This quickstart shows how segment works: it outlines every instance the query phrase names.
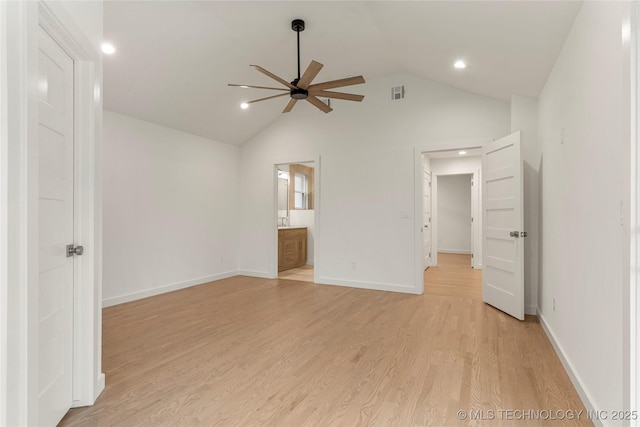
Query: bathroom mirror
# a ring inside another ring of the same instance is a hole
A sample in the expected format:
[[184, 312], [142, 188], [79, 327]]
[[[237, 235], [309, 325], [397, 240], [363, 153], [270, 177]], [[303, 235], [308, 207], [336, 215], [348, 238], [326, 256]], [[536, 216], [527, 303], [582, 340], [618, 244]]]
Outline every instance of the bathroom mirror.
[[289, 183], [287, 179], [283, 178], [278, 178], [278, 217], [289, 217]]

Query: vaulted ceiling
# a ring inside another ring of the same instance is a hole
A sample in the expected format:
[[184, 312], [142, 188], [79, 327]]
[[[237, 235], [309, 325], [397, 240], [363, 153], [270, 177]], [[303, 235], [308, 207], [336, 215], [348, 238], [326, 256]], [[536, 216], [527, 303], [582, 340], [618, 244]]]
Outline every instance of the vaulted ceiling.
[[[104, 5], [104, 34], [117, 48], [117, 53], [104, 57], [104, 104], [106, 109], [223, 142], [242, 144], [279, 117], [287, 97], [254, 104], [248, 111], [239, 109], [240, 102], [272, 95], [269, 91], [226, 87], [228, 83], [274, 86], [273, 81], [248, 66], [255, 63], [288, 80], [296, 78], [296, 35], [291, 29], [291, 19], [300, 18], [306, 20], [306, 30], [301, 33], [301, 61], [303, 70], [312, 59], [325, 64], [315, 82], [362, 74], [368, 80], [395, 74], [406, 73], [505, 101], [513, 94], [537, 97], [544, 84], [581, 5], [578, 1], [340, 1], [106, 1]], [[460, 57], [468, 63], [466, 70], [455, 70], [452, 65]], [[354, 86], [347, 91], [358, 93], [358, 86]], [[328, 114], [340, 114], [337, 109]]]

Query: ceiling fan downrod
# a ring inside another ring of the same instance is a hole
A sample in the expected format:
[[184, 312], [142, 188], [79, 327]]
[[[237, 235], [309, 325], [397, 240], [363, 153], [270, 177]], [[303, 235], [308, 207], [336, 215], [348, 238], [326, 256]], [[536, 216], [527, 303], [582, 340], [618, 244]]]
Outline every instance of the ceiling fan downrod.
[[297, 34], [297, 78], [292, 84], [296, 87], [300, 79], [301, 70], [300, 65], [300, 32], [305, 30], [305, 24], [304, 20], [300, 19], [294, 19], [291, 24], [292, 30], [294, 30]]

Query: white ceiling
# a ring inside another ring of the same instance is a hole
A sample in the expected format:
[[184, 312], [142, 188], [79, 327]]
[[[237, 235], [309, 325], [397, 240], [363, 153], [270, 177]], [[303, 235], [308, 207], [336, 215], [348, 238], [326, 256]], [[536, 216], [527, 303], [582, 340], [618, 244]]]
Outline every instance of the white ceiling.
[[[312, 58], [326, 65], [314, 81], [319, 82], [360, 74], [369, 79], [400, 73], [407, 73], [505, 101], [513, 94], [536, 97], [542, 88], [581, 5], [578, 1], [429, 1], [343, 1], [256, 1], [107, 1], [104, 5], [104, 34], [118, 49], [115, 55], [104, 57], [104, 104], [106, 109], [227, 143], [242, 144], [279, 117], [287, 98], [262, 102], [247, 110], [239, 109], [240, 102], [272, 95], [277, 92], [226, 87], [227, 83], [279, 86], [267, 77], [249, 68], [249, 64], [257, 64], [289, 81], [296, 77], [296, 36], [289, 26], [293, 18], [306, 20], [306, 30], [301, 33], [301, 60], [303, 71]], [[454, 70], [451, 65], [460, 57], [470, 64], [466, 70]], [[348, 91], [358, 93], [356, 85]]]
[[464, 150], [466, 152], [463, 156], [458, 153], [463, 150], [450, 150], [430, 152], [425, 153], [427, 158], [434, 159], [441, 159], [458, 158], [467, 157], [482, 156], [482, 148], [468, 148]]

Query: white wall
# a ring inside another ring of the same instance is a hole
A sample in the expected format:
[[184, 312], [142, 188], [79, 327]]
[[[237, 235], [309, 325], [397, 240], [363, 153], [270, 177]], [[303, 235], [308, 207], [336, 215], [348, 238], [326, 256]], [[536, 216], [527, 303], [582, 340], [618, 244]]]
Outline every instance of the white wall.
[[[541, 188], [541, 246], [539, 302], [538, 308], [542, 322], [555, 342], [579, 390], [597, 410], [611, 410], [628, 408], [628, 379], [630, 375], [628, 360], [628, 305], [625, 296], [629, 281], [629, 169], [630, 147], [628, 122], [630, 89], [627, 69], [629, 53], [628, 46], [621, 42], [623, 23], [629, 19], [629, 2], [584, 2], [552, 72], [539, 98], [539, 122], [538, 135], [542, 147]], [[614, 424], [609, 419], [602, 424]]]
[[105, 306], [234, 275], [237, 268], [237, 231], [241, 224], [238, 217], [239, 148], [111, 112], [104, 112], [104, 278], [103, 293]]
[[437, 247], [439, 252], [472, 254], [471, 241], [471, 183], [472, 175], [448, 175], [446, 176], [440, 176], [437, 181], [438, 189], [437, 213], [438, 217], [438, 238]]
[[446, 175], [469, 174], [481, 170], [481, 156], [458, 156], [460, 157], [440, 158], [431, 159], [431, 167], [433, 175]]
[[78, 29], [86, 36], [88, 40], [95, 50], [100, 51], [103, 40], [103, 0], [84, 0], [80, 1], [74, 0], [66, 0], [58, 1], [44, 0], [48, 3], [54, 5], [59, 4], [67, 12], [72, 21], [76, 24]]
[[[316, 213], [316, 244], [315, 266], [321, 282], [416, 293], [414, 240], [417, 227], [414, 216], [414, 147], [458, 140], [500, 137], [509, 131], [509, 106], [505, 103], [407, 75], [398, 75], [380, 79], [370, 79], [365, 85], [353, 87], [353, 92], [366, 95], [363, 103], [335, 102], [333, 112], [324, 115], [308, 103], [300, 103], [295, 115], [283, 115], [268, 128], [241, 147], [241, 209], [243, 226], [240, 244], [240, 268], [244, 273], [273, 277], [275, 238], [272, 228], [274, 189], [272, 177], [274, 164], [282, 163], [281, 158], [312, 158], [319, 155], [320, 199]], [[390, 86], [406, 84], [407, 96], [403, 101], [389, 102]], [[408, 212], [408, 218], [401, 217], [403, 212]]]

